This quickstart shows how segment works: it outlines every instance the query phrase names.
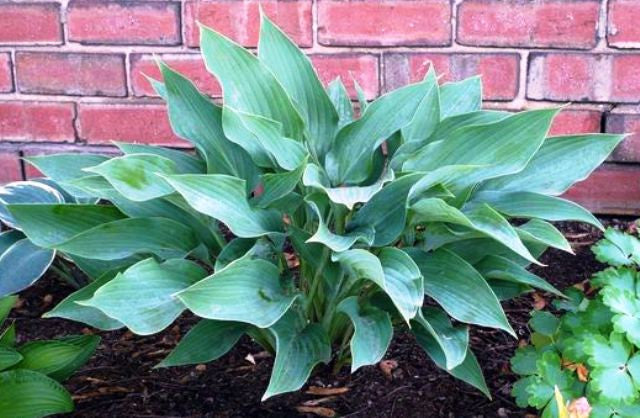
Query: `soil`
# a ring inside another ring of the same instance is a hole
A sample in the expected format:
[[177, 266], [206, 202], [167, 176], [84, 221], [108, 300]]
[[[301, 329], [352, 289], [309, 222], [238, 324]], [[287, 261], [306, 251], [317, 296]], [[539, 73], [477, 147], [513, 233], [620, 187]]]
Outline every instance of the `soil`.
[[[65, 384], [76, 400], [75, 417], [292, 417], [301, 416], [316, 417], [321, 414], [350, 417], [522, 417], [536, 412], [520, 410], [510, 396], [511, 385], [517, 378], [509, 371], [509, 360], [518, 344], [525, 342], [529, 334], [527, 323], [529, 311], [552, 300], [549, 295], [534, 293], [505, 303], [505, 310], [521, 341], [516, 340], [502, 332], [472, 326], [471, 344], [484, 371], [493, 399], [489, 400], [473, 388], [451, 377], [433, 364], [409, 334], [403, 331], [397, 332], [386, 357], [385, 367], [374, 366], [364, 367], [351, 376], [346, 366], [338, 375], [332, 375], [330, 367], [320, 367], [301, 391], [276, 397], [265, 402], [259, 401], [268, 382], [273, 359], [247, 338], [243, 339], [232, 351], [217, 361], [203, 365], [163, 369], [152, 368], [166, 355], [198, 319], [188, 314], [183, 315], [170, 328], [159, 334], [147, 337], [136, 336], [126, 331], [100, 332], [102, 341], [94, 357]], [[53, 277], [47, 277], [21, 295], [21, 305], [13, 311], [20, 339], [44, 339], [76, 333], [97, 333], [79, 323], [54, 319], [41, 319], [40, 315], [52, 307], [73, 290]], [[576, 256], [550, 249], [541, 259], [547, 267], [535, 267], [533, 271], [561, 289], [583, 281], [603, 267], [592, 256], [589, 246], [600, 238], [600, 232], [588, 226], [559, 222], [560, 227], [572, 244]], [[631, 219], [605, 219], [604, 223], [626, 229], [630, 227]], [[344, 393], [335, 395], [306, 393], [320, 388], [343, 388]], [[300, 412], [299, 407], [315, 408], [316, 414]]]

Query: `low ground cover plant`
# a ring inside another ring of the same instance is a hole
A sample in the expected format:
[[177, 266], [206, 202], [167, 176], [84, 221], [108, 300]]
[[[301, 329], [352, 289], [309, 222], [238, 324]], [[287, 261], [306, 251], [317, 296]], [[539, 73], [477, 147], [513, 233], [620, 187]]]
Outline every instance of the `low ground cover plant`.
[[72, 375], [74, 371], [83, 366], [95, 350], [100, 340], [99, 336], [85, 335], [75, 335], [53, 340], [45, 340], [30, 341], [20, 344], [16, 344], [16, 328], [14, 323], [8, 323], [7, 318], [17, 299], [15, 296], [0, 298], [0, 415], [7, 417], [37, 417], [74, 411], [72, 397], [60, 383]]
[[611, 266], [593, 276], [584, 290], [573, 288], [566, 291], [567, 299], [558, 299], [554, 305], [563, 312], [560, 316], [544, 311], [535, 312], [529, 324], [533, 331], [530, 345], [518, 349], [511, 362], [513, 371], [523, 377], [514, 385], [513, 393], [519, 406], [532, 406], [542, 411], [542, 417], [558, 417], [558, 407], [554, 397], [554, 387], [557, 387], [564, 400], [577, 402], [580, 398], [583, 410], [591, 410], [591, 418], [634, 417], [640, 416], [640, 312], [640, 283], [638, 279], [638, 269], [640, 265], [640, 240], [635, 236], [608, 228], [604, 238], [592, 248], [598, 260]]
[[481, 110], [482, 82], [478, 77], [439, 86], [433, 70], [420, 82], [392, 91], [369, 103], [362, 99], [357, 113], [341, 80], [335, 80], [325, 91], [307, 57], [263, 15], [257, 56], [209, 28], [201, 27], [201, 52], [207, 68], [224, 88], [222, 105], [209, 100], [187, 79], [160, 61], [162, 80], [150, 80], [166, 102], [174, 133], [193, 144], [196, 154], [146, 145], [117, 143], [123, 156], [59, 154], [26, 159], [71, 195], [99, 199], [99, 203], [10, 204], [6, 207], [29, 240], [39, 247], [54, 250], [72, 260], [93, 279], [91, 283], [71, 295], [46, 315], [76, 320], [107, 331], [124, 327], [141, 336], [163, 331], [186, 309], [202, 319], [159, 366], [172, 366], [207, 362], [226, 354], [245, 333], [276, 356], [272, 376], [263, 399], [301, 388], [316, 365], [332, 362], [336, 369], [350, 363], [352, 371], [382, 360], [396, 327], [407, 328], [438, 366], [489, 395], [478, 361], [469, 347], [469, 324], [500, 329], [514, 335], [499, 301], [535, 288], [560, 294], [554, 287], [525, 269], [549, 246], [571, 252], [568, 242], [548, 221], [573, 220], [602, 226], [587, 210], [557, 196], [590, 174], [624, 137], [605, 134], [547, 137], [550, 125], [559, 108], [515, 113]]

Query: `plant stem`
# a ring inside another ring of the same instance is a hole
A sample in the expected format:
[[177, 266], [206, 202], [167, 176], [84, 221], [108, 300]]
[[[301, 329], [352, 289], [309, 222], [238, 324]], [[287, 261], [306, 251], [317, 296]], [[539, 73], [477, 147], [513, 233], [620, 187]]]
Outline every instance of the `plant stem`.
[[329, 248], [325, 247], [323, 251], [319, 265], [315, 272], [307, 298], [305, 307], [305, 311], [308, 317], [312, 313], [313, 307], [313, 300], [318, 289], [319, 285], [321, 281], [323, 271], [326, 266], [329, 259]]

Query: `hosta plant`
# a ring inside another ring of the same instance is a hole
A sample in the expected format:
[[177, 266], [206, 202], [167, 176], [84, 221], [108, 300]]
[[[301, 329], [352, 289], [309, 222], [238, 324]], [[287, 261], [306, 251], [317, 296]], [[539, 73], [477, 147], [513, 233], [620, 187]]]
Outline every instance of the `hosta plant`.
[[16, 344], [16, 331], [14, 323], [3, 325], [18, 297], [9, 296], [0, 299], [0, 415], [4, 417], [17, 417], [34, 418], [73, 411], [74, 406], [71, 396], [60, 383], [70, 377], [72, 373], [85, 364], [96, 348], [100, 340], [98, 336], [84, 335], [70, 336], [54, 340], [29, 341], [21, 344]]
[[265, 398], [301, 388], [316, 365], [333, 362], [335, 369], [349, 363], [352, 370], [381, 361], [391, 340], [394, 325], [408, 329], [438, 366], [489, 395], [478, 362], [469, 347], [468, 323], [514, 333], [498, 301], [534, 288], [560, 293], [524, 268], [549, 246], [571, 251], [565, 239], [548, 221], [569, 219], [601, 226], [586, 209], [556, 196], [591, 173], [623, 138], [619, 135], [546, 136], [558, 108], [512, 113], [481, 109], [481, 83], [478, 77], [439, 86], [433, 70], [420, 82], [392, 91], [369, 103], [362, 100], [357, 113], [341, 80], [335, 80], [325, 91], [307, 57], [263, 15], [256, 55], [214, 31], [201, 26], [201, 52], [207, 68], [223, 87], [222, 105], [212, 101], [181, 75], [160, 62], [162, 80], [150, 80], [167, 104], [170, 122], [176, 134], [195, 146], [195, 154], [145, 145], [116, 143], [124, 155], [111, 158], [93, 155], [55, 155], [32, 158], [28, 161], [65, 188], [101, 199], [99, 204], [9, 205], [9, 210], [34, 244], [89, 262], [95, 282], [68, 297], [48, 315], [78, 320], [103, 329], [125, 327], [140, 335], [158, 333], [187, 309], [202, 319], [160, 365], [169, 366], [206, 362], [224, 355], [245, 333], [276, 356]]
[[512, 389], [519, 406], [531, 406], [541, 410], [543, 417], [558, 417], [557, 404], [553, 398], [554, 385], [558, 388], [564, 399], [573, 400], [584, 398], [591, 407], [591, 418], [640, 417], [640, 279], [638, 275], [640, 264], [640, 239], [613, 229], [608, 229], [603, 240], [592, 248], [599, 261], [609, 264], [608, 268], [594, 275], [587, 287], [587, 294], [575, 287], [566, 292], [569, 299], [555, 301], [556, 308], [565, 311], [560, 317], [548, 312], [535, 312], [530, 322], [532, 344], [518, 349], [511, 362], [513, 371], [522, 376]]
[[79, 287], [78, 281], [64, 261], [60, 258], [54, 263], [56, 253], [55, 249], [43, 248], [35, 244], [22, 233], [20, 226], [7, 209], [7, 205], [14, 204], [50, 204], [87, 202], [81, 197], [73, 196], [60, 187], [57, 183], [49, 179], [36, 179], [32, 180], [12, 182], [0, 187], [0, 224], [12, 229], [0, 232], [0, 297], [16, 293], [26, 288], [42, 277], [51, 266], [58, 275], [75, 287]]

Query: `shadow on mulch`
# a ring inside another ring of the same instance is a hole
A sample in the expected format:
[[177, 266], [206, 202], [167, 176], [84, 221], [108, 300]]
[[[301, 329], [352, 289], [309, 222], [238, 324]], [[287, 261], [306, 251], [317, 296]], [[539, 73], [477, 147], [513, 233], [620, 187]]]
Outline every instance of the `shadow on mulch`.
[[[364, 367], [351, 376], [345, 367], [337, 376], [331, 375], [329, 367], [321, 367], [309, 381], [310, 386], [347, 387], [349, 392], [336, 396], [309, 395], [303, 391], [279, 396], [262, 403], [260, 399], [267, 385], [273, 360], [260, 354], [261, 348], [245, 337], [230, 353], [217, 361], [205, 365], [164, 369], [152, 369], [198, 319], [186, 313], [168, 329], [154, 336], [140, 337], [125, 331], [104, 332], [97, 352], [87, 365], [65, 383], [76, 399], [76, 417], [278, 417], [303, 416], [295, 408], [309, 401], [316, 401], [318, 406], [334, 410], [339, 417], [521, 417], [528, 413], [516, 406], [509, 393], [515, 377], [509, 370], [509, 360], [519, 342], [503, 332], [472, 326], [471, 343], [485, 374], [494, 400], [489, 400], [477, 391], [436, 368], [407, 332], [397, 331], [386, 358], [397, 362], [397, 368], [388, 376], [377, 366]], [[50, 276], [22, 294], [22, 305], [14, 311], [20, 339], [49, 338], [73, 333], [94, 332], [80, 324], [63, 320], [38, 318], [72, 290]], [[572, 243], [576, 256], [553, 250], [548, 251], [540, 260], [549, 267], [535, 267], [533, 271], [561, 289], [587, 279], [602, 267], [592, 256], [588, 246], [600, 238], [600, 233], [591, 227], [569, 223], [559, 223], [561, 229]], [[529, 333], [527, 321], [534, 302], [531, 294], [504, 304], [506, 313], [521, 340], [527, 340]], [[605, 220], [624, 229], [630, 224], [629, 220]], [[255, 365], [245, 359], [250, 353], [256, 357]]]

